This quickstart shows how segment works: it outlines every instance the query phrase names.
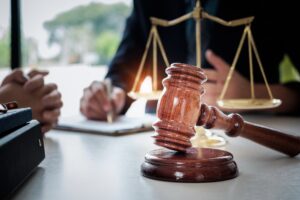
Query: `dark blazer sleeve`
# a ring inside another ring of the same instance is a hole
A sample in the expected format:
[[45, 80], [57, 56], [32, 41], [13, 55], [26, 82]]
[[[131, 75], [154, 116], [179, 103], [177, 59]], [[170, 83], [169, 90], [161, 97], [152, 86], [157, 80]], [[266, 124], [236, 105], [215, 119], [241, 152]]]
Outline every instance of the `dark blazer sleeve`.
[[[285, 52], [290, 58], [294, 66], [298, 72], [299, 74], [300, 70], [300, 32], [299, 28], [297, 28], [299, 22], [300, 14], [298, 10], [298, 8], [295, 2], [290, 2], [285, 4], [284, 5], [284, 13], [282, 18], [283, 18], [280, 24], [282, 25], [282, 33], [284, 40], [283, 47], [285, 51]], [[300, 82], [298, 81], [294, 81], [292, 82], [286, 83], [285, 85], [299, 94], [300, 90]], [[300, 110], [298, 110], [297, 113], [300, 114]]]
[[[121, 42], [115, 55], [109, 66], [108, 72], [106, 76], [112, 80], [112, 84], [121, 88], [128, 92], [131, 88], [137, 72], [140, 60], [142, 56], [147, 38], [148, 33], [150, 29], [150, 23], [145, 15], [142, 11], [141, 5], [140, 1], [133, 1], [133, 9], [131, 15], [127, 18], [125, 28]], [[128, 109], [133, 100], [127, 96], [126, 103], [123, 113]]]
[[[131, 90], [138, 70], [145, 47], [151, 26], [150, 17], [153, 16], [169, 20], [185, 14], [184, 1], [180, 0], [164, 0], [162, 3], [161, 0], [133, 0], [133, 9], [131, 14], [127, 19], [122, 39], [115, 56], [111, 62], [106, 77], [112, 80], [113, 85], [123, 88], [127, 92]], [[178, 26], [169, 28], [158, 28], [159, 32], [170, 62], [177, 62], [179, 61], [184, 62], [185, 55], [181, 52], [185, 50], [185, 38], [184, 22]], [[160, 83], [165, 74], [164, 70], [166, 66], [163, 63], [161, 56], [158, 56], [158, 78]], [[141, 80], [143, 80], [143, 77], [151, 71], [152, 65], [152, 61], [148, 59], [145, 64], [142, 75]], [[126, 104], [123, 111], [123, 114], [133, 101], [127, 95]], [[151, 58], [151, 50], [147, 58]], [[178, 40], [178, 38], [182, 38], [182, 40]]]
[[115, 55], [109, 66], [108, 72], [106, 76], [110, 78], [115, 86], [118, 86], [128, 91], [132, 88], [129, 87], [133, 84], [134, 79], [144, 48], [149, 30], [150, 30], [150, 22], [142, 11], [139, 1], [134, 1], [133, 8], [131, 15], [127, 18], [125, 28], [121, 42]]
[[284, 35], [284, 47], [285, 51], [290, 58], [298, 72], [300, 72], [300, 29], [297, 27], [299, 23], [300, 14], [297, 5], [292, 5], [297, 3], [293, 2], [289, 2], [286, 6], [284, 14], [283, 20], [281, 24], [282, 26], [282, 35]]

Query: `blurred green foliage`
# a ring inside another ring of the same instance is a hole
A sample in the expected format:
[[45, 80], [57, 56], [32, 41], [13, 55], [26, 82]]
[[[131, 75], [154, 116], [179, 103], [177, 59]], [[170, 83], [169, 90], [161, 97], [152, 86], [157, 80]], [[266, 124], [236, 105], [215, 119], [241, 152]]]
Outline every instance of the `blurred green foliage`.
[[[85, 61], [85, 57], [92, 57], [96, 54], [98, 58], [92, 63], [96, 65], [103, 64], [108, 64], [115, 53], [121, 37], [125, 23], [125, 20], [129, 13], [131, 8], [123, 3], [105, 4], [96, 2], [85, 5], [81, 5], [67, 11], [60, 13], [51, 20], [44, 22], [44, 28], [49, 32], [48, 44], [51, 45], [55, 43], [61, 47], [61, 52], [53, 58], [45, 60], [39, 57], [38, 48], [38, 41], [34, 38], [28, 38], [22, 37], [22, 61], [23, 65], [34, 64], [55, 64], [60, 63], [64, 64], [73, 63], [82, 63]], [[0, 67], [10, 67], [10, 34], [8, 30], [0, 38]]]
[[7, 67], [11, 66], [10, 65], [10, 36], [9, 38], [10, 33], [8, 32], [4, 34], [3, 37], [0, 38], [0, 68]]
[[296, 69], [289, 57], [288, 55], [285, 55], [284, 58], [280, 64], [280, 69], [279, 67], [280, 73], [280, 82], [282, 83], [286, 83], [294, 81], [299, 82], [300, 82], [300, 77], [299, 73]]
[[119, 34], [116, 33], [111, 31], [104, 31], [96, 38], [95, 47], [96, 51], [101, 55], [104, 56], [99, 59], [104, 63], [108, 63], [110, 60], [114, 55], [117, 49], [120, 39]]
[[60, 45], [65, 52], [61, 55], [70, 54], [67, 56], [78, 58], [77, 62], [81, 62], [83, 58], [81, 58], [85, 52], [97, 53], [99, 57], [99, 61], [95, 64], [107, 64], [115, 53], [123, 31], [125, 20], [129, 13], [130, 7], [123, 3], [108, 4], [98, 3], [89, 3], [91, 4], [79, 6], [59, 14], [52, 20], [45, 22], [44, 25], [45, 29], [49, 32], [49, 37], [48, 41], [49, 45], [56, 43]]
[[126, 4], [122, 3], [109, 4], [97, 3], [91, 3], [88, 5], [84, 5], [76, 7], [68, 11], [58, 14], [53, 20], [45, 22], [44, 26], [48, 31], [52, 32], [58, 28], [62, 27], [69, 28], [67, 27], [81, 26], [86, 23], [91, 23], [95, 32], [96, 33], [100, 33], [107, 30], [119, 30], [119, 28], [124, 19], [128, 14], [129, 8]]

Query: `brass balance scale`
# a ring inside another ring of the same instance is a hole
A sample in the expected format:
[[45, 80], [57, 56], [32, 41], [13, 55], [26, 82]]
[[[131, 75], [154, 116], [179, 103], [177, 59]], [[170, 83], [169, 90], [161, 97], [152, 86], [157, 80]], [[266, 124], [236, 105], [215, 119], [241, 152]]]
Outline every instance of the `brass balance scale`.
[[[157, 89], [157, 59], [158, 47], [166, 66], [170, 66], [167, 55], [157, 29], [157, 26], [166, 27], [171, 27], [190, 19], [194, 19], [196, 27], [195, 35], [196, 43], [196, 66], [201, 68], [201, 40], [200, 36], [201, 30], [201, 26], [200, 19], [207, 19], [227, 27], [245, 26], [244, 30], [232, 63], [223, 88], [216, 104], [221, 108], [227, 109], [244, 110], [251, 110], [268, 109], [277, 107], [281, 104], [281, 100], [274, 98], [266, 77], [263, 67], [251, 30], [251, 23], [255, 20], [253, 16], [230, 21], [226, 21], [220, 18], [211, 15], [203, 10], [199, 0], [197, 0], [193, 11], [173, 20], [170, 21], [153, 17], [149, 18], [152, 24], [146, 45], [132, 89], [128, 94], [131, 97], [135, 99], [143, 98], [149, 100], [158, 99], [163, 92]], [[230, 99], [226, 99], [225, 96], [231, 80], [244, 43], [247, 38], [248, 44], [249, 65], [250, 79], [250, 98]], [[139, 82], [151, 44], [152, 44], [153, 56], [153, 80], [152, 85], [153, 89], [151, 93], [147, 92], [137, 91], [137, 86]], [[269, 98], [256, 98], [255, 95], [253, 68], [253, 52], [259, 66], [268, 94]], [[224, 143], [224, 141], [219, 138], [210, 139], [214, 141], [219, 141], [216, 143]], [[206, 142], [210, 140], [206, 137]]]

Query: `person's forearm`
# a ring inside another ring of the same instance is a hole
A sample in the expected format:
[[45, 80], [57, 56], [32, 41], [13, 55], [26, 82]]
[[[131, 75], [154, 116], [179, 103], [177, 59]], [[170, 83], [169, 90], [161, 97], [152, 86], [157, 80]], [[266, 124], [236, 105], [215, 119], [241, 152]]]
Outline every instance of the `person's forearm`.
[[[272, 92], [274, 98], [276, 98], [282, 100], [282, 105], [274, 109], [269, 110], [270, 112], [281, 113], [295, 113], [298, 109], [299, 111], [300, 107], [299, 101], [300, 95], [298, 91], [294, 90], [282, 85], [278, 84], [269, 85]], [[257, 84], [255, 88], [256, 92], [256, 97], [259, 98], [265, 98], [269, 95], [268, 94], [265, 84]]]

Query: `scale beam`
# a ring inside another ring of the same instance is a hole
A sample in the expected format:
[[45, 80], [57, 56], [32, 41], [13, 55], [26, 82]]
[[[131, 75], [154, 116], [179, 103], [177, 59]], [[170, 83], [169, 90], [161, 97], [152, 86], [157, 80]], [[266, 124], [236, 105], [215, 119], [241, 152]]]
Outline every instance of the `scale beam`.
[[252, 23], [254, 19], [254, 17], [252, 16], [244, 18], [234, 20], [230, 21], [226, 21], [222, 19], [215, 16], [213, 16], [204, 11], [202, 11], [202, 18], [205, 18], [215, 22], [224, 26], [233, 27], [244, 25], [247, 25]]
[[150, 22], [151, 20], [152, 25], [156, 25], [164, 27], [168, 27], [176, 25], [185, 21], [189, 19], [193, 18], [193, 12], [191, 12], [173, 20], [170, 20], [170, 21], [154, 17], [150, 17]]

